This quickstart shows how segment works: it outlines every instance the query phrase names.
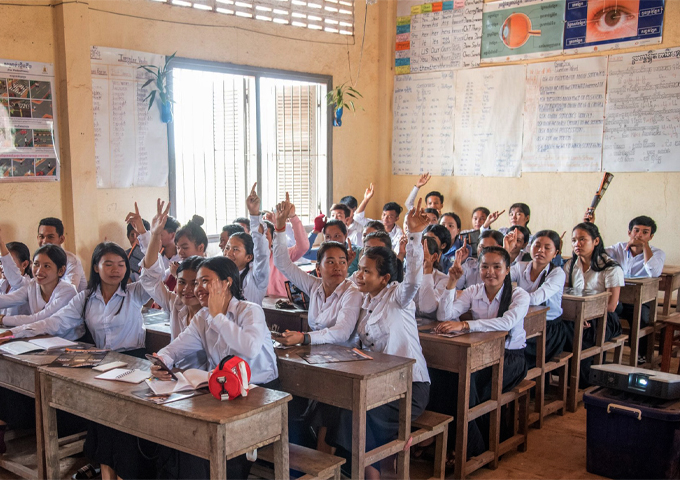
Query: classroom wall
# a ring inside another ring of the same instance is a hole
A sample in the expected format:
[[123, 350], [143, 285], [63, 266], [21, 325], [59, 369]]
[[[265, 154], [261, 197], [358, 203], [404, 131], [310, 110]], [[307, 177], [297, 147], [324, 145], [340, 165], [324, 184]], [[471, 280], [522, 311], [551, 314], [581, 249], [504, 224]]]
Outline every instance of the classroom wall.
[[[459, 214], [463, 222], [463, 228], [470, 228], [471, 210], [478, 206], [485, 206], [493, 211], [507, 209], [514, 202], [525, 202], [531, 207], [532, 213], [529, 226], [532, 231], [548, 228], [561, 232], [567, 231], [565, 254], [571, 254], [569, 239], [572, 227], [579, 223], [601, 181], [602, 173], [525, 173], [520, 178], [434, 177], [423, 190], [423, 195], [432, 190], [439, 190], [445, 197], [445, 209], [454, 211]], [[677, 246], [680, 235], [680, 224], [677, 220], [680, 209], [680, 199], [677, 194], [680, 189], [680, 173], [617, 173], [597, 211], [596, 221], [607, 245], [626, 240], [628, 222], [635, 216], [644, 214], [652, 216], [657, 222], [659, 229], [652, 244], [664, 250], [667, 256], [666, 264], [680, 264], [680, 250]], [[667, 0], [662, 44], [655, 47], [619, 50], [614, 53], [630, 51], [680, 47], [680, 1]], [[402, 203], [415, 183], [416, 176], [391, 175], [390, 192], [393, 199]], [[396, 2], [389, 2], [389, 20], [390, 54], [392, 61], [389, 65], [391, 75], [388, 90], [393, 91], [394, 55], [393, 49], [396, 27]], [[592, 55], [557, 56], [542, 61], [584, 57]], [[391, 133], [392, 106], [390, 101], [386, 116]], [[493, 225], [506, 227], [509, 223], [505, 215]], [[385, 162], [385, 168], [391, 168], [390, 157]]]

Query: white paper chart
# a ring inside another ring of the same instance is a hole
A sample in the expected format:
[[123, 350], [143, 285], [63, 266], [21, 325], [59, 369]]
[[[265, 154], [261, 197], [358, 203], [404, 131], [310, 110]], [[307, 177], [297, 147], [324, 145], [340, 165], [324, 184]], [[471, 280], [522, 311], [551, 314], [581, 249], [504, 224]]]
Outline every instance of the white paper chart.
[[150, 111], [144, 99], [152, 87], [142, 88], [149, 74], [137, 66], [148, 64], [162, 66], [165, 60], [164, 56], [147, 53], [93, 46], [91, 50], [91, 59], [95, 137], [95, 154], [98, 188], [127, 188], [133, 186], [166, 186], [168, 176], [168, 159], [167, 126], [161, 122], [159, 109], [155, 102]]
[[522, 149], [522, 116], [524, 100], [526, 69], [524, 65], [459, 70], [456, 75], [455, 134], [456, 142], [454, 154], [454, 172], [456, 176], [490, 176], [507, 177], [520, 176]]
[[615, 172], [659, 172], [680, 171], [680, 106], [677, 101], [680, 96], [680, 48], [609, 56], [609, 67], [603, 157], [603, 170]]
[[413, 175], [428, 172], [435, 175], [451, 175], [453, 168], [453, 136], [454, 132], [453, 119], [455, 102], [454, 89], [454, 72], [439, 72], [415, 75], [404, 75], [395, 77], [394, 94], [394, 110], [392, 152], [393, 174]]
[[596, 57], [575, 60], [528, 64], [524, 119], [524, 142], [522, 168], [523, 172], [600, 172], [601, 166], [607, 67], [607, 57]]

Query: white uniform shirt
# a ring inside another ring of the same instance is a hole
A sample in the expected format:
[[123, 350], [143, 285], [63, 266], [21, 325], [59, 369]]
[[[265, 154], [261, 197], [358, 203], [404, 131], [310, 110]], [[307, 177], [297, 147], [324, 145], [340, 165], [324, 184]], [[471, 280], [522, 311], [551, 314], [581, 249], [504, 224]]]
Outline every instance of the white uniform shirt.
[[421, 233], [410, 233], [406, 249], [407, 269], [402, 283], [392, 282], [384, 288], [377, 296], [373, 297], [365, 293], [358, 328], [362, 349], [369, 351], [375, 351], [415, 359], [416, 363], [413, 368], [413, 382], [430, 382], [428, 371], [419, 340], [415, 312], [416, 308], [413, 300], [417, 293], [422, 278], [423, 252]]
[[167, 366], [171, 368], [181, 359], [203, 349], [207, 357], [210, 369], [214, 369], [225, 356], [232, 355], [238, 356], [247, 362], [251, 369], [251, 382], [255, 384], [265, 384], [278, 378], [277, 363], [269, 330], [266, 324], [263, 310], [260, 306], [246, 301], [242, 301], [232, 298], [229, 304], [227, 313], [212, 317], [206, 307], [200, 310], [186, 329], [173, 341], [167, 346], [160, 350], [158, 354]]
[[416, 309], [416, 316], [419, 318], [426, 318], [435, 319], [440, 299], [446, 287], [448, 280], [448, 276], [435, 268], [432, 274], [423, 274], [422, 281], [415, 299]]
[[[163, 267], [164, 272], [164, 276], [163, 281], [167, 280], [171, 274], [170, 271], [170, 265], [175, 262], [181, 263], [182, 261], [181, 257], [177, 253], [173, 256], [169, 258], [163, 254], [159, 252], [159, 258]], [[143, 255], [145, 255], [151, 240], [151, 231], [146, 231], [145, 233], [137, 237], [140, 249]]]
[[[5, 256], [0, 256], [0, 263], [2, 263], [4, 278], [0, 280], [0, 296], [13, 292], [25, 285], [32, 279], [27, 275], [22, 275], [13, 258], [10, 252]], [[11, 315], [30, 314], [31, 312], [28, 306], [24, 304], [20, 306], [4, 308], [0, 308], [0, 314], [9, 316]]]
[[625, 278], [634, 277], [659, 277], [662, 272], [665, 259], [665, 252], [651, 245], [652, 257], [649, 261], [645, 263], [643, 252], [634, 257], [631, 252], [626, 250], [627, 242], [621, 242], [605, 249], [608, 255], [621, 265]]
[[473, 257], [469, 257], [462, 265], [463, 272], [463, 276], [457, 281], [456, 289], [460, 290], [465, 289], [473, 285], [483, 283], [481, 277], [479, 270], [479, 264], [478, 259]]
[[[616, 266], [610, 267], [602, 271], [596, 272], [589, 266], [586, 272], [583, 272], [581, 262], [577, 260], [573, 270], [571, 286], [574, 288], [594, 291], [598, 293], [605, 292], [608, 288], [621, 287], [625, 286], [625, 282], [623, 270], [620, 266]], [[568, 277], [572, 258], [563, 265], [564, 272]]]
[[[147, 269], [143, 268], [141, 273], [140, 282], [146, 291], [163, 310], [169, 314], [170, 318], [171, 336], [171, 340], [176, 339], [182, 331], [186, 329], [189, 323], [189, 309], [182, 302], [177, 294], [169, 291], [163, 282], [164, 274], [163, 266], [159, 257], [156, 263], [151, 267]], [[207, 367], [207, 359], [204, 352], [197, 352], [197, 353], [184, 358], [180, 361], [176, 362], [176, 366], [181, 369], [196, 368], [205, 370]]]
[[[48, 318], [56, 313], [64, 307], [68, 305], [72, 298], [76, 296], [77, 292], [74, 286], [62, 279], [57, 284], [48, 301], [46, 303], [42, 296], [40, 287], [35, 279], [31, 279], [28, 283], [10, 294], [0, 296], [0, 306], [9, 306], [28, 305], [29, 314], [9, 316], [4, 317], [3, 322], [6, 326], [16, 326], [28, 324]], [[80, 326], [63, 337], [71, 340], [79, 339], [84, 333], [84, 327]]]
[[356, 221], [353, 221], [347, 229], [348, 233], [347, 237], [350, 241], [353, 247], [357, 247], [359, 248], [363, 247], [363, 226]]
[[[399, 248], [399, 243], [403, 234], [403, 230], [396, 222], [391, 232], [386, 232], [390, 235], [393, 250], [398, 254]], [[373, 219], [366, 218], [364, 212], [359, 213], [355, 213], [354, 217], [354, 221], [364, 226]]]
[[[511, 278], [513, 282], [517, 282], [517, 285], [528, 293], [530, 297], [530, 305], [541, 305], [545, 304], [549, 309], [547, 313], [547, 321], [555, 320], [561, 316], [563, 311], [561, 305], [563, 292], [566, 279], [566, 275], [562, 269], [558, 267], [554, 267], [548, 276], [547, 273], [551, 265], [547, 265], [544, 270], [540, 273], [535, 281], [531, 281], [531, 268], [532, 262], [517, 262], [511, 266]], [[547, 275], [543, 284], [539, 288], [539, 284], [543, 275]]]
[[310, 334], [311, 344], [338, 344], [354, 347], [358, 346], [358, 337], [356, 333], [356, 329], [363, 299], [363, 295], [349, 279], [344, 280], [329, 297], [326, 297], [321, 279], [310, 275], [304, 272], [291, 261], [280, 233], [276, 233], [274, 240], [274, 265], [282, 273], [295, 285], [306, 293], [311, 298], [308, 313], [308, 323], [311, 330]]
[[[247, 301], [254, 303], [261, 306], [263, 298], [266, 294], [269, 282], [270, 265], [269, 264], [270, 253], [268, 240], [264, 234], [259, 232], [260, 217], [251, 215], [250, 220], [251, 236], [254, 244], [253, 251], [253, 259], [250, 264], [248, 272], [243, 280], [242, 287], [243, 295]], [[240, 274], [245, 270], [242, 270], [238, 273]]]
[[79, 293], [85, 290], [87, 286], [87, 279], [81, 262], [74, 253], [66, 251], [67, 259], [67, 264], [65, 273], [62, 279], [74, 285]]
[[505, 348], [510, 350], [521, 349], [526, 346], [526, 334], [523, 324], [524, 319], [528, 312], [530, 302], [529, 293], [518, 287], [513, 289], [511, 303], [508, 309], [501, 317], [497, 316], [504, 287], [502, 287], [490, 303], [485, 290], [485, 285], [481, 283], [467, 288], [456, 297], [455, 290], [446, 290], [442, 298], [437, 314], [437, 319], [441, 321], [456, 320], [463, 314], [471, 310], [473, 320], [468, 322], [471, 332], [509, 331], [509, 335], [506, 337]]
[[99, 287], [88, 299], [84, 317], [82, 315], [88, 292], [87, 290], [77, 294], [68, 305], [47, 319], [10, 329], [16, 338], [29, 337], [46, 334], [62, 337], [85, 322], [94, 339], [97, 348], [114, 350], [121, 352], [145, 347], [145, 333], [141, 309], [150, 298], [140, 283], [130, 283], [124, 292], [120, 286], [106, 304]]

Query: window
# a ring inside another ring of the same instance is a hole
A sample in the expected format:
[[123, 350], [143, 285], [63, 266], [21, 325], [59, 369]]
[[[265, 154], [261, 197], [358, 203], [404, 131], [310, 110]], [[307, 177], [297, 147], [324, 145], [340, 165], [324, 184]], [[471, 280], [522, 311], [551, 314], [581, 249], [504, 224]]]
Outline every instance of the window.
[[313, 0], [309, 1], [295, 0], [150, 0], [159, 3], [164, 3], [169, 6], [186, 7], [223, 14], [282, 24], [345, 35], [354, 35], [354, 0]]
[[330, 171], [330, 113], [324, 98], [332, 80], [328, 77], [179, 59], [174, 64], [171, 78], [174, 101], [174, 120], [170, 127], [171, 161], [170, 188], [173, 214], [184, 222], [197, 213], [205, 219], [204, 228], [209, 235], [218, 235], [224, 225], [247, 213], [245, 199], [253, 183], [257, 182], [263, 210], [271, 210], [289, 192], [297, 213], [304, 223], [311, 223], [318, 210], [327, 210], [331, 198]]

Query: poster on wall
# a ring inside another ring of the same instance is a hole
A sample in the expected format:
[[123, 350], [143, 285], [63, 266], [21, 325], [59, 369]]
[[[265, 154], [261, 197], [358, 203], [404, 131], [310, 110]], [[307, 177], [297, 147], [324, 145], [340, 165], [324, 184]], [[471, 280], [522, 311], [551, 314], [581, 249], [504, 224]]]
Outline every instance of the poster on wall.
[[59, 181], [58, 136], [55, 118], [56, 114], [53, 64], [0, 59], [0, 182], [47, 181]]
[[491, 63], [513, 61], [561, 55], [562, 51], [564, 24], [565, 0], [504, 0], [495, 2], [485, 3], [482, 22], [483, 26], [481, 49], [481, 63]]
[[160, 120], [159, 102], [155, 102], [150, 110], [144, 100], [152, 86], [142, 87], [149, 77], [148, 72], [138, 68], [141, 64], [161, 66], [165, 63], [165, 56], [148, 53], [93, 46], [91, 50], [91, 71], [92, 81], [96, 168], [98, 188], [126, 188], [135, 186], [150, 187], [161, 187], [167, 185], [168, 173], [168, 154], [167, 125]]
[[564, 54], [574, 54], [658, 44], [662, 42], [662, 32], [664, 13], [664, 0], [567, 0], [564, 30]]

